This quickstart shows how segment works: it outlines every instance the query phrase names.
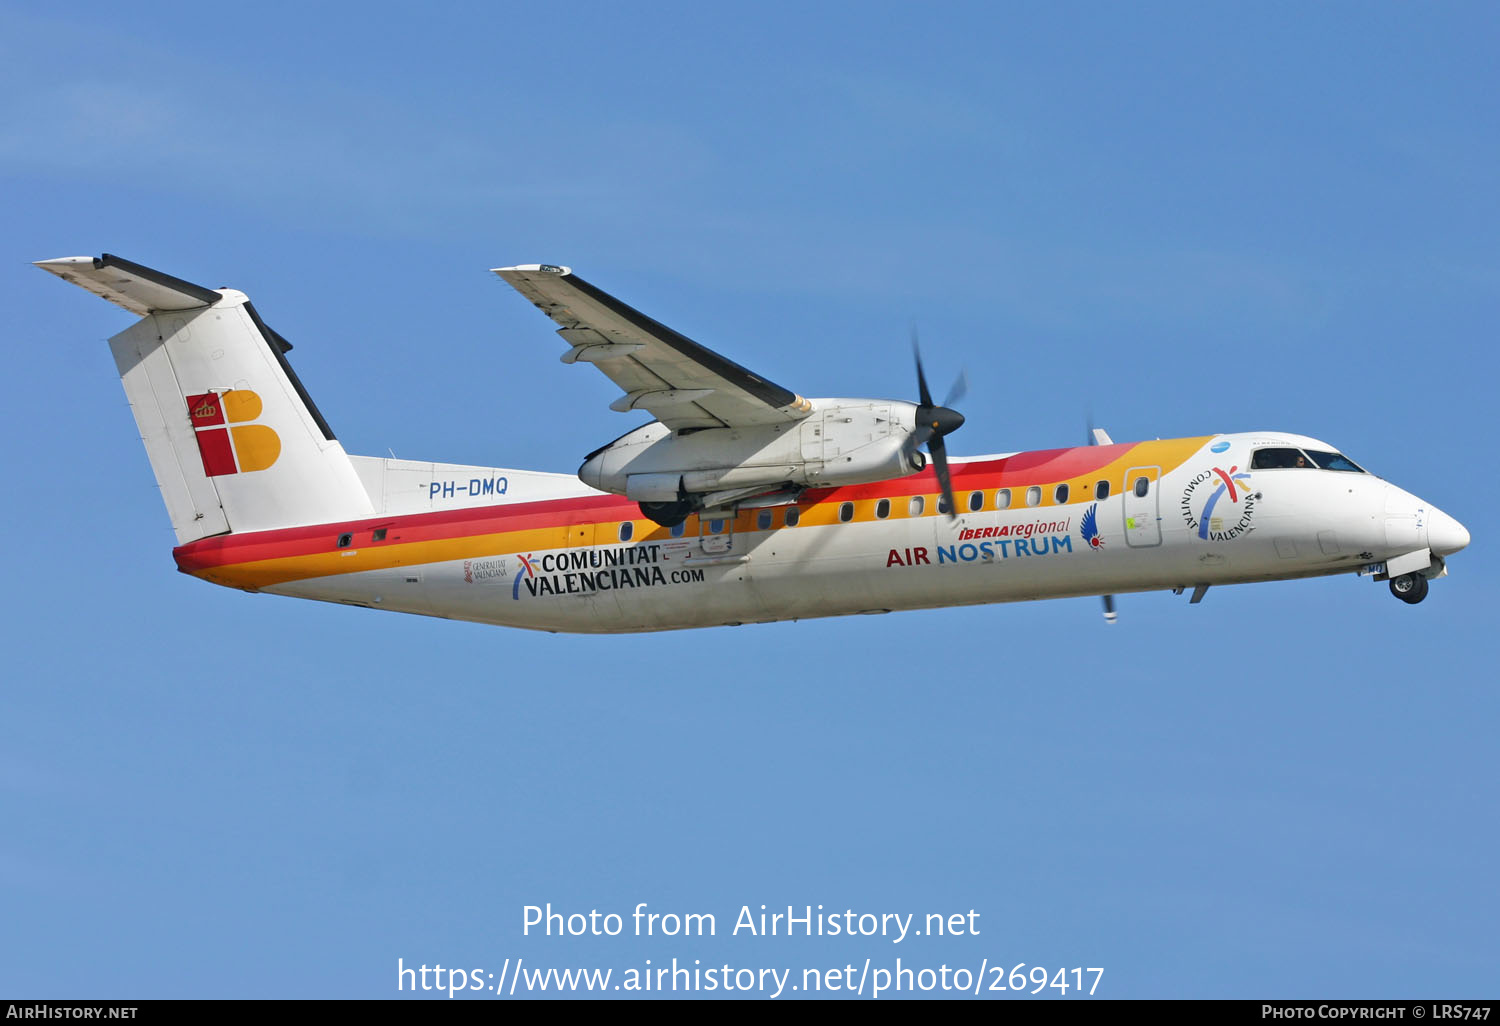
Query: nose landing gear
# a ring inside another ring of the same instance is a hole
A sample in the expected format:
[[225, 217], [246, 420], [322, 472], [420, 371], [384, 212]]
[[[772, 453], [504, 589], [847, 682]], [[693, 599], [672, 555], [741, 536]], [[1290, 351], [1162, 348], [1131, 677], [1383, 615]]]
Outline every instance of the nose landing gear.
[[1409, 604], [1420, 603], [1427, 595], [1429, 588], [1429, 583], [1427, 578], [1419, 572], [1412, 572], [1391, 579], [1389, 583], [1391, 593], [1397, 598]]

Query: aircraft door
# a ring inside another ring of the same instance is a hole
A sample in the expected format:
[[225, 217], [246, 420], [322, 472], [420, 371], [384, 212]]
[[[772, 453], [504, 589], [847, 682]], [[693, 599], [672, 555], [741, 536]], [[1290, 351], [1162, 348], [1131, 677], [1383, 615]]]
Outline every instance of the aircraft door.
[[1123, 499], [1124, 525], [1127, 544], [1133, 547], [1148, 547], [1160, 545], [1162, 540], [1159, 509], [1160, 467], [1136, 467], [1128, 470], [1125, 476]]
[[613, 526], [590, 523], [574, 523], [567, 526], [566, 554], [568, 571], [576, 576], [573, 581], [580, 588], [575, 597], [570, 595], [566, 601], [579, 603], [579, 610], [571, 614], [595, 623], [608, 623], [620, 616], [620, 604], [615, 592], [604, 588], [598, 575], [601, 565], [598, 552], [594, 551], [595, 544], [607, 544], [613, 540]]

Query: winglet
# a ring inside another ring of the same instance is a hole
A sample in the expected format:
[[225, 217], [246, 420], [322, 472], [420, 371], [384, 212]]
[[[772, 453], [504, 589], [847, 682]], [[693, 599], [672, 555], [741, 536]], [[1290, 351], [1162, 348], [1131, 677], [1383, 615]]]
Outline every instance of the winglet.
[[510, 267], [492, 268], [492, 272], [505, 277], [505, 272], [524, 272], [549, 274], [563, 276], [572, 274], [571, 268], [558, 265], [531, 264], [529, 265], [518, 265]]

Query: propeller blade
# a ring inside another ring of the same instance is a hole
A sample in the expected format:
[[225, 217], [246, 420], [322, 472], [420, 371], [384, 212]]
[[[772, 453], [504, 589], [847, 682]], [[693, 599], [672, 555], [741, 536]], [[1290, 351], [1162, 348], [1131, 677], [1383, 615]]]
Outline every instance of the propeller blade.
[[918, 378], [920, 403], [923, 407], [931, 407], [933, 403], [924, 372], [916, 329], [912, 330], [912, 342]]
[[961, 371], [951, 388], [942, 405], [946, 407], [951, 407], [956, 403], [962, 400], [968, 391], [968, 379], [966, 371]]
[[1087, 419], [1087, 429], [1086, 444], [1093, 446], [1114, 445], [1113, 440], [1105, 430], [1094, 426], [1091, 413]]
[[931, 455], [935, 472], [943, 497], [947, 505], [947, 516], [951, 520], [956, 518], [956, 504], [952, 488], [946, 452], [946, 446], [940, 434], [935, 434], [928, 442], [928, 450]]
[[1103, 595], [1104, 615], [1105, 619], [1108, 624], [1113, 624], [1117, 623], [1117, 615], [1115, 609], [1114, 595]]

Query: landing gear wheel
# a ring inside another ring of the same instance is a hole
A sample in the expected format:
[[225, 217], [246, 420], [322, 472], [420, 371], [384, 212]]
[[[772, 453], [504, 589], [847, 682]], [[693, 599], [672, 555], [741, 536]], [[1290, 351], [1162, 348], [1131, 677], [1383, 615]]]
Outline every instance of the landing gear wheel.
[[683, 523], [692, 511], [691, 502], [684, 500], [668, 502], [643, 502], [639, 504], [642, 514], [661, 526], [671, 528]]
[[1406, 603], [1413, 604], [1421, 602], [1427, 595], [1429, 588], [1428, 579], [1420, 573], [1414, 572], [1391, 579], [1389, 583], [1390, 590], [1393, 595]]

